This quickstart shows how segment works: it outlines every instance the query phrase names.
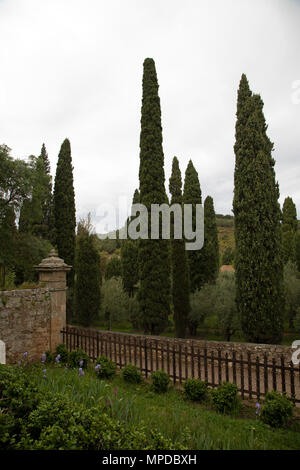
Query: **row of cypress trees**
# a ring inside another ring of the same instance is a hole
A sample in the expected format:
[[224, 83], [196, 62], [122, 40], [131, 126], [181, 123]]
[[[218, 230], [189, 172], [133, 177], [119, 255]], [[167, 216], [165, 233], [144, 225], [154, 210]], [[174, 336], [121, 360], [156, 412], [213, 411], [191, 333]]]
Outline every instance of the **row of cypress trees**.
[[[190, 308], [189, 301], [189, 293], [199, 289], [207, 282], [214, 282], [218, 273], [219, 261], [218, 242], [216, 222], [212, 197], [207, 197], [204, 205], [206, 226], [204, 246], [202, 250], [186, 252], [184, 238], [179, 240], [172, 237], [170, 242], [161, 237], [156, 240], [150, 240], [151, 222], [150, 208], [151, 204], [158, 204], [169, 203], [165, 188], [164, 159], [162, 143], [162, 130], [160, 100], [158, 92], [158, 83], [154, 60], [150, 58], [146, 58], [143, 65], [143, 90], [141, 116], [140, 151], [139, 186], [139, 202], [148, 208], [148, 224], [149, 236], [148, 240], [140, 239], [138, 243], [139, 275], [140, 284], [138, 294], [143, 326], [146, 333], [157, 334], [161, 333], [167, 325], [170, 312], [170, 304], [173, 305], [175, 328], [177, 337], [185, 337], [187, 326], [193, 332], [193, 325], [188, 323], [188, 316]], [[195, 229], [195, 206], [202, 203], [202, 195], [198, 175], [190, 159], [185, 174], [184, 188], [182, 192], [182, 181], [178, 158], [174, 157], [172, 165], [172, 173], [169, 181], [170, 203], [185, 204], [191, 204], [194, 209], [193, 216], [193, 229]]]
[[[263, 102], [259, 94], [252, 94], [246, 75], [243, 74], [238, 88], [235, 153], [234, 190], [233, 209], [235, 220], [235, 237], [236, 301], [245, 340], [261, 343], [278, 343], [282, 340], [284, 301], [283, 276], [283, 247], [292, 243], [282, 243], [282, 238], [288, 240], [296, 233], [295, 209], [288, 199], [283, 210], [283, 221], [281, 225], [281, 212], [279, 202], [279, 187], [275, 177], [273, 152], [273, 145], [267, 134], [267, 127], [263, 111]], [[171, 271], [172, 298], [177, 336], [185, 337], [189, 307], [189, 293], [201, 288], [207, 282], [214, 282], [217, 275], [219, 258], [215, 217], [212, 197], [207, 197], [204, 204], [205, 222], [205, 235], [204, 246], [201, 250], [185, 253], [183, 240], [172, 240], [170, 248], [165, 240], [141, 240], [139, 244], [140, 274], [139, 297], [145, 330], [153, 334], [161, 332], [166, 326], [170, 303], [170, 275]], [[153, 59], [145, 59], [144, 64], [142, 109], [140, 143], [140, 202], [149, 209], [152, 203], [161, 204], [167, 201], [165, 189], [164, 162], [160, 104], [155, 66]], [[174, 157], [169, 187], [171, 195], [171, 203], [198, 204], [202, 202], [201, 188], [196, 170], [190, 160], [186, 171], [183, 194], [181, 190], [182, 184], [178, 159]], [[194, 325], [189, 325], [192, 334]]]
[[[250, 90], [247, 78], [243, 73], [238, 92], [236, 129], [233, 213], [235, 217], [235, 235], [236, 301], [245, 340], [254, 342], [277, 343], [281, 341], [283, 330], [283, 309], [284, 305], [283, 276], [282, 235], [296, 229], [287, 220], [281, 225], [278, 184], [275, 179], [274, 161], [272, 157], [273, 145], [268, 136], [261, 97]], [[171, 303], [173, 307], [176, 335], [185, 338], [187, 326], [194, 334], [194, 325], [188, 324], [189, 294], [202, 287], [206, 282], [214, 282], [218, 273], [219, 259], [216, 223], [212, 197], [208, 196], [204, 201], [205, 226], [204, 245], [201, 250], [186, 252], [184, 239], [180, 240], [152, 240], [150, 236], [151, 223], [149, 218], [149, 240], [127, 241], [122, 248], [122, 269], [133, 277], [132, 255], [136, 258], [135, 281], [123, 286], [132, 295], [138, 277], [139, 281], [138, 297], [145, 333], [160, 334], [167, 326]], [[160, 101], [154, 60], [147, 58], [143, 65], [143, 89], [141, 117], [139, 186], [134, 199], [146, 206], [150, 218], [150, 205], [169, 203], [165, 188], [164, 160]], [[58, 160], [53, 197], [55, 228], [55, 239], [59, 254], [68, 263], [74, 265], [76, 219], [70, 144], [67, 138], [62, 145]], [[172, 203], [197, 205], [202, 203], [202, 195], [198, 175], [191, 160], [186, 170], [183, 191], [179, 160], [174, 156], [169, 186]], [[294, 211], [289, 200], [283, 214]], [[67, 281], [71, 288], [74, 284], [74, 270]], [[81, 243], [83, 248], [88, 239], [83, 237]]]

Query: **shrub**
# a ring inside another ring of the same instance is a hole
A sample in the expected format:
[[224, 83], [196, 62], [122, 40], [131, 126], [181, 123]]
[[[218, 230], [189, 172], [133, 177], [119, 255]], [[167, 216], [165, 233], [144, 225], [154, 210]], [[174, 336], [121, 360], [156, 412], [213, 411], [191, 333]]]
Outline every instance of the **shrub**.
[[46, 356], [45, 363], [49, 364], [54, 362], [55, 358], [53, 354], [52, 354], [50, 350], [48, 350], [45, 352]]
[[208, 390], [207, 383], [197, 379], [190, 378], [185, 381], [184, 386], [184, 390], [186, 395], [190, 400], [195, 401], [201, 401], [208, 397]]
[[116, 364], [113, 362], [108, 358], [104, 356], [99, 357], [95, 363], [100, 365], [100, 367], [97, 371], [97, 374], [98, 378], [110, 378], [116, 375]]
[[[88, 409], [82, 404], [75, 402], [64, 394], [51, 392], [41, 393], [33, 385], [33, 376], [21, 367], [0, 365], [0, 398], [1, 402], [0, 423], [0, 450], [153, 450], [162, 449], [166, 450], [185, 449], [180, 442], [173, 442], [154, 429], [148, 434], [147, 429], [141, 425], [129, 426], [110, 417], [98, 407]], [[37, 369], [40, 370], [40, 364]]]
[[65, 345], [63, 344], [59, 344], [56, 348], [56, 358], [58, 354], [59, 356], [60, 354], [60, 362], [63, 362], [61, 363], [66, 364], [68, 361], [68, 356], [69, 354], [67, 350]]
[[152, 383], [151, 388], [154, 392], [159, 393], [163, 393], [167, 392], [170, 381], [170, 379], [167, 373], [161, 370], [156, 370], [158, 371], [153, 372], [151, 376]]
[[[69, 367], [74, 368], [80, 368], [78, 367], [86, 368], [89, 362], [89, 358], [85, 352], [80, 349], [76, 349], [78, 350], [72, 350], [68, 355], [68, 363]], [[84, 361], [82, 365], [79, 365], [80, 361]]]
[[16, 418], [25, 418], [32, 409], [37, 406], [41, 398], [37, 388], [32, 383], [29, 375], [25, 373], [21, 367], [16, 368], [11, 366], [0, 365], [0, 392], [1, 408], [6, 409], [13, 413]]
[[140, 383], [142, 380], [142, 375], [140, 371], [139, 371], [137, 367], [131, 364], [129, 364], [125, 366], [122, 372], [122, 376], [125, 381], [131, 383]]
[[238, 388], [236, 384], [231, 383], [227, 382], [223, 382], [217, 389], [211, 391], [212, 400], [217, 411], [221, 413], [232, 413], [239, 410], [240, 405], [241, 401], [238, 395]]
[[266, 394], [264, 405], [261, 411], [261, 418], [263, 422], [273, 427], [281, 427], [287, 424], [288, 420], [292, 417], [293, 413], [293, 403], [286, 395], [273, 391]]

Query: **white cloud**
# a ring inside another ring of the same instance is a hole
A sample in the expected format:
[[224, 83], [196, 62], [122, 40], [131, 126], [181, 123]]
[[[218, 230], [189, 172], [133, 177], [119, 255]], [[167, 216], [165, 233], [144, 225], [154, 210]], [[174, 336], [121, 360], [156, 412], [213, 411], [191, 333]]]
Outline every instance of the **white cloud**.
[[297, 160], [300, 152], [299, 130], [300, 104], [292, 104], [292, 83], [300, 78], [300, 67], [298, 58], [300, 3], [292, 0], [225, 0], [211, 1], [189, 0], [118, 0], [90, 0], [86, 2], [71, 0], [1, 0], [0, 5], [0, 63], [0, 140], [10, 146], [14, 156], [22, 157], [39, 153], [42, 143], [46, 144], [54, 176], [60, 146], [66, 136], [70, 139], [73, 157], [77, 213], [79, 217], [103, 203], [111, 203], [122, 195], [127, 195], [129, 202], [138, 183], [140, 117], [142, 89], [142, 64], [145, 57], [154, 57], [160, 88], [167, 189], [173, 155], [178, 157], [183, 175], [190, 157], [198, 171], [204, 198], [208, 194], [214, 197], [216, 212], [231, 213], [234, 161], [233, 147], [237, 89], [241, 74], [246, 73], [252, 90], [261, 94], [270, 136], [275, 144], [276, 175], [280, 185], [281, 203], [288, 194], [295, 200], [300, 218], [299, 165]]

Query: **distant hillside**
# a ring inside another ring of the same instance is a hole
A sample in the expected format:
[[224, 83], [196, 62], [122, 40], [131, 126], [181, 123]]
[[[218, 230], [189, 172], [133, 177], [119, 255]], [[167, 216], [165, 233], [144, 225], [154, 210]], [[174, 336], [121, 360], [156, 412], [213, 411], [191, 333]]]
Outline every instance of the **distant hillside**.
[[[232, 247], [233, 249], [235, 245], [234, 238], [234, 216], [228, 215], [216, 214], [216, 220], [217, 224], [220, 253], [222, 255], [227, 247]], [[116, 249], [120, 247], [121, 240], [113, 239], [99, 240], [99, 251], [105, 251], [111, 254], [114, 253]], [[300, 231], [300, 220], [298, 220], [298, 228]], [[109, 232], [114, 234], [117, 232]], [[121, 231], [125, 229], [122, 227]]]

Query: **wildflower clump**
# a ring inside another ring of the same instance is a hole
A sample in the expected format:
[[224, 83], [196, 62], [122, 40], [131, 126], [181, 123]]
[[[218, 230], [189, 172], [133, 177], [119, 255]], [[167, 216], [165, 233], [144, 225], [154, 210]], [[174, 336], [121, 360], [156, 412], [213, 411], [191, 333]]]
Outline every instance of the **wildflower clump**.
[[88, 365], [89, 361], [89, 358], [85, 352], [81, 349], [71, 351], [68, 355], [68, 364], [70, 368], [76, 368], [80, 367], [84, 369], [86, 369]]
[[122, 372], [122, 376], [124, 380], [125, 381], [131, 383], [140, 383], [142, 380], [142, 375], [138, 368], [132, 364], [127, 364], [124, 368]]
[[184, 386], [184, 390], [186, 397], [192, 401], [201, 401], [207, 398], [208, 394], [208, 388], [206, 382], [204, 382], [198, 379], [197, 379], [190, 378], [185, 381]]
[[221, 413], [231, 413], [236, 412], [239, 410], [241, 402], [240, 398], [238, 395], [238, 388], [236, 384], [227, 382], [223, 382], [217, 389], [211, 391], [211, 395], [213, 403], [217, 411]]
[[152, 390], [157, 393], [163, 393], [167, 392], [169, 386], [170, 380], [170, 378], [167, 373], [161, 370], [156, 370], [158, 371], [153, 372], [151, 376], [152, 385], [151, 386], [151, 390]]
[[115, 363], [108, 358], [104, 356], [100, 356], [96, 361], [97, 365], [95, 368], [96, 373], [98, 378], [110, 378], [116, 375], [116, 363]]
[[263, 422], [273, 427], [281, 427], [287, 424], [289, 420], [293, 415], [293, 404], [291, 400], [284, 394], [281, 395], [279, 392], [273, 391], [266, 394], [264, 405], [261, 411], [260, 417]]

